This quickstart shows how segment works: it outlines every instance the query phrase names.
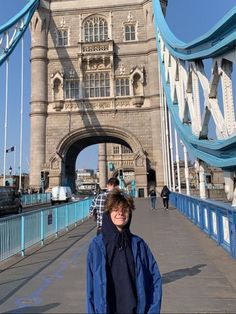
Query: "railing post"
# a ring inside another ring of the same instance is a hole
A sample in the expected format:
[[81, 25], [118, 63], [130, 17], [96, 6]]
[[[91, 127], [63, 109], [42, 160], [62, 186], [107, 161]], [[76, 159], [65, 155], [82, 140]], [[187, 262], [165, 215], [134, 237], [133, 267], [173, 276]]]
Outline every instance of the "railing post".
[[41, 233], [40, 231], [41, 244], [43, 247], [44, 243], [44, 212], [42, 209], [40, 212], [40, 227]]
[[230, 230], [230, 244], [231, 254], [235, 259], [236, 257], [236, 214], [235, 212], [231, 212], [230, 215], [231, 215], [230, 219], [231, 218], [229, 222]]
[[221, 216], [220, 209], [218, 209], [216, 210], [217, 226], [217, 242], [219, 246], [221, 242], [222, 227], [221, 226]]
[[83, 200], [83, 210], [82, 223], [84, 221], [85, 215], [86, 199], [84, 202]]
[[77, 221], [76, 212], [77, 204], [75, 201], [74, 206], [74, 222], [75, 228], [77, 225]]
[[55, 210], [55, 228], [56, 234], [55, 235], [57, 239], [58, 236], [58, 207], [56, 207]]
[[21, 217], [21, 256], [23, 257], [25, 254], [25, 218], [23, 214]]
[[68, 209], [68, 205], [66, 205], [66, 231], [68, 231], [69, 217]]

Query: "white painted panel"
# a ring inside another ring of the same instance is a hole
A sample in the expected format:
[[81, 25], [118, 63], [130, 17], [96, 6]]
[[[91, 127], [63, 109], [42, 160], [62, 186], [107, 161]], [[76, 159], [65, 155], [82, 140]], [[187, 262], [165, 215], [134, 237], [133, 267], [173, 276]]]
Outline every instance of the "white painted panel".
[[212, 212], [212, 220], [213, 232], [216, 236], [217, 234], [217, 221], [216, 214], [213, 210]]
[[204, 212], [205, 224], [206, 228], [208, 229], [208, 217], [207, 210], [208, 209], [204, 208]]
[[229, 234], [229, 224], [228, 217], [224, 216], [222, 217], [223, 231], [223, 238], [225, 242], [230, 243]]
[[192, 216], [195, 221], [195, 212], [194, 207], [195, 207], [193, 203], [192, 206]]
[[197, 208], [197, 221], [200, 222], [200, 210], [198, 205]]

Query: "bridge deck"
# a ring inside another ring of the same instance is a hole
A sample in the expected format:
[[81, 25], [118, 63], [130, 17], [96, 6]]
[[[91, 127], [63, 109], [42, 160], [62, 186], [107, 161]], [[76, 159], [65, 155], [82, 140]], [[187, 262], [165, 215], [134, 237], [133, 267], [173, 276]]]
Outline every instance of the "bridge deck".
[[[150, 211], [149, 200], [141, 199], [136, 201], [137, 208], [134, 215], [132, 225], [132, 231], [143, 237], [149, 245], [157, 259], [163, 278], [163, 300], [162, 313], [197, 313], [205, 312], [236, 313], [236, 262], [221, 247], [217, 247], [216, 243], [210, 239], [184, 217], [172, 208], [168, 211], [162, 210], [158, 199], [159, 211]], [[85, 265], [87, 248], [91, 238], [95, 235], [94, 222], [90, 219], [68, 233], [21, 260], [17, 259], [11, 261], [11, 265], [5, 264], [0, 266], [6, 269], [0, 273], [0, 312], [15, 313], [85, 313]]]

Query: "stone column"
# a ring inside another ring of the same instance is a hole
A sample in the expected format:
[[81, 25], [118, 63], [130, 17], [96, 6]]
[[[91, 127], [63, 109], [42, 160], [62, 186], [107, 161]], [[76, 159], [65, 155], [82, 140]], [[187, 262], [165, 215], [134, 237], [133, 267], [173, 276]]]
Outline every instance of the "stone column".
[[205, 199], [207, 198], [206, 194], [206, 190], [205, 173], [205, 165], [203, 161], [199, 160], [198, 163], [199, 161], [199, 186], [200, 194], [200, 198]]
[[39, 8], [35, 14], [31, 22], [31, 36], [32, 40], [31, 53], [31, 110], [30, 114], [31, 128], [30, 151], [30, 186], [37, 188], [41, 187], [40, 172], [42, 171], [45, 160], [46, 119], [47, 111], [47, 87], [48, 85], [47, 78], [47, 17], [45, 9]]
[[99, 143], [99, 184], [101, 189], [105, 189], [107, 184], [107, 166], [106, 149], [106, 145], [105, 143], [101, 143], [100, 145]]

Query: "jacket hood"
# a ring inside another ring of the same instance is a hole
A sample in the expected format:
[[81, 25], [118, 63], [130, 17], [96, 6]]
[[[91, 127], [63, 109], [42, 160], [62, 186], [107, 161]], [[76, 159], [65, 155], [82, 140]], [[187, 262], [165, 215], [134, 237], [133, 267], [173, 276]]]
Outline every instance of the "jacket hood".
[[[112, 221], [111, 217], [109, 212], [105, 212], [103, 213], [102, 226], [102, 231], [101, 231], [103, 238], [105, 244], [110, 241], [116, 241], [116, 245], [121, 245], [125, 244], [125, 246], [129, 243], [125, 242], [129, 239], [131, 234], [130, 230], [130, 226], [132, 218], [132, 214], [129, 215], [129, 219], [127, 223], [123, 228], [122, 231], [119, 231]], [[122, 243], [119, 242], [121, 241]]]

